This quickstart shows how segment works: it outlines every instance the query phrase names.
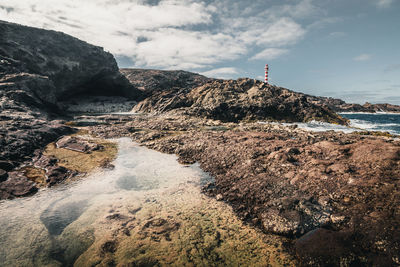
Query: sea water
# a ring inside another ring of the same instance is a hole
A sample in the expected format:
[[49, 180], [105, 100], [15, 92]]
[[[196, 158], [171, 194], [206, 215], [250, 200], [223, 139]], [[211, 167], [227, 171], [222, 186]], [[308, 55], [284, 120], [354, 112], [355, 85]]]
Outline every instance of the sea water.
[[345, 113], [338, 113], [343, 117], [349, 119], [350, 123], [349, 126], [340, 125], [317, 121], [313, 121], [305, 123], [279, 123], [279, 124], [288, 126], [295, 125], [302, 129], [315, 132], [334, 131], [340, 132], [349, 133], [360, 131], [375, 131], [388, 132], [395, 135], [400, 135], [400, 113], [385, 113], [381, 112], [377, 113], [351, 113], [347, 112]]
[[350, 120], [350, 126], [363, 129], [370, 131], [382, 131], [400, 135], [400, 114], [396, 113], [340, 113], [339, 115], [346, 118]]

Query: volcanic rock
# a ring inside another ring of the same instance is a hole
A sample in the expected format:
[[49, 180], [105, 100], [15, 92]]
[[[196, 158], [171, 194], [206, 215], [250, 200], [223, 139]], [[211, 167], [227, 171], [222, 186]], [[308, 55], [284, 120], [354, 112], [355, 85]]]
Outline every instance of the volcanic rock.
[[160, 113], [172, 110], [180, 110], [185, 114], [203, 117], [229, 122], [237, 122], [243, 120], [267, 120], [293, 122], [304, 122], [314, 120], [322, 121], [340, 124], [347, 124], [347, 120], [339, 116], [329, 109], [310, 103], [303, 94], [294, 92], [287, 89], [266, 84], [260, 81], [246, 78], [235, 80], [213, 80], [201, 86], [191, 89], [179, 89], [159, 92], [154, 94], [138, 104], [133, 110], [137, 112], [149, 112]]
[[158, 92], [166, 92], [173, 91], [177, 89], [189, 89], [194, 88], [200, 86], [213, 79], [211, 79], [206, 77], [198, 74], [180, 70], [172, 71], [155, 70], [147, 69], [121, 69], [120, 72], [128, 79], [131, 84], [143, 92], [145, 96], [150, 96]]

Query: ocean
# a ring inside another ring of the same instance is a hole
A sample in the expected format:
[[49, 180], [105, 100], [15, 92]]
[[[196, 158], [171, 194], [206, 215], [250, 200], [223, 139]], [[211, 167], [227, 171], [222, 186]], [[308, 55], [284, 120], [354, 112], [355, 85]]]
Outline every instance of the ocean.
[[341, 131], [346, 133], [350, 133], [356, 131], [377, 131], [388, 132], [396, 135], [400, 135], [400, 114], [394, 113], [340, 113], [338, 114], [350, 120], [350, 127], [332, 124], [321, 122], [314, 121], [307, 123], [282, 123], [285, 125], [289, 125], [296, 124], [300, 128], [308, 130], [317, 132], [333, 130], [334, 131]]
[[340, 113], [340, 115], [350, 120], [351, 127], [359, 128], [364, 129], [370, 131], [382, 131], [400, 135], [400, 114], [396, 113]]

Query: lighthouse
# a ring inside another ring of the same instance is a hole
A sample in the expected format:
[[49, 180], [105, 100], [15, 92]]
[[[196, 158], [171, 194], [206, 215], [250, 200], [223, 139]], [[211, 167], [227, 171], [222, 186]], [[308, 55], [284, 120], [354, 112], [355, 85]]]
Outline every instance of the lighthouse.
[[268, 73], [269, 67], [267, 63], [265, 66], [265, 81], [264, 81], [267, 85], [268, 83]]

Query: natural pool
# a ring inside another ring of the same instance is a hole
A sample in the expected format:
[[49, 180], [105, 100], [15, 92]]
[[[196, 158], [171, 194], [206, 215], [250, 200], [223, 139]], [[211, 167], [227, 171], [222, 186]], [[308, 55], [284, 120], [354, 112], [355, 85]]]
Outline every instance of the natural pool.
[[207, 174], [201, 171], [197, 165], [184, 166], [178, 163], [175, 156], [161, 153], [139, 146], [126, 137], [117, 140], [119, 148], [118, 156], [114, 162], [115, 169], [98, 171], [86, 177], [49, 189], [44, 189], [32, 197], [4, 201], [0, 201], [0, 266], [160, 266], [164, 265], [187, 266], [236, 266], [294, 265], [293, 258], [284, 251], [282, 245], [286, 240], [281, 237], [264, 234], [242, 223], [234, 214], [229, 206], [206, 196], [201, 193], [201, 184], [212, 179]]

